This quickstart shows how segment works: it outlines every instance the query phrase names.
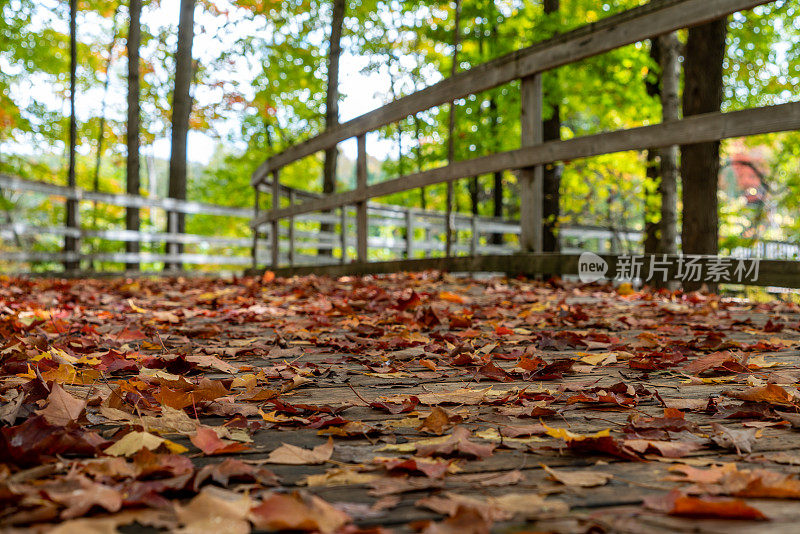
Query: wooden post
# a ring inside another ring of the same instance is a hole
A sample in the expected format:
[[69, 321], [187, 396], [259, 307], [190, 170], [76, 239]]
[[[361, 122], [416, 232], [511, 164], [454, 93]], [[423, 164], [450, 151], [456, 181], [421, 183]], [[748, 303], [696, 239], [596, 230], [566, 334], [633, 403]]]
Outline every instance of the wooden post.
[[[259, 235], [258, 226], [253, 228], [253, 243], [251, 251], [252, 261], [252, 267], [254, 270], [257, 269], [257, 265], [258, 243]], [[254, 219], [258, 218], [260, 207], [260, 184], [255, 187], [254, 215]]]
[[[279, 264], [279, 221], [275, 218], [271, 223], [271, 264], [273, 269], [277, 268]], [[272, 209], [276, 211], [279, 207], [279, 171], [275, 169], [272, 173], [273, 174], [272, 193]]]
[[[524, 168], [519, 170], [520, 203], [520, 223], [521, 227], [520, 246], [522, 252], [542, 252], [543, 244], [543, 226], [542, 222], [543, 208], [543, 165], [537, 165], [533, 167]], [[542, 123], [542, 87], [540, 74], [536, 74], [521, 79], [521, 148], [531, 147], [542, 143], [543, 136]]]
[[[66, 270], [76, 270], [80, 269], [80, 237], [65, 237], [65, 244], [64, 251], [69, 254], [74, 253], [77, 259], [65, 261]], [[81, 227], [80, 219], [79, 200], [77, 195], [73, 198], [66, 199], [67, 205], [67, 227], [79, 231]], [[77, 193], [77, 189], [72, 190]]]
[[413, 212], [411, 208], [407, 208], [405, 213], [406, 237], [406, 249], [405, 254], [407, 259], [413, 258], [414, 248], [413, 250], [414, 230], [415, 230], [414, 223], [414, 216]]
[[347, 206], [340, 206], [340, 232], [341, 252], [340, 263], [345, 264], [347, 257]]
[[[288, 239], [289, 243], [288, 256], [288, 262], [290, 266], [294, 266], [295, 256], [295, 242], [294, 235], [295, 233], [294, 216], [289, 217]], [[290, 205], [294, 205], [295, 201], [295, 190], [289, 190], [288, 196]]]
[[[367, 237], [368, 229], [367, 206], [366, 199], [356, 203], [357, 256], [358, 263], [366, 263], [367, 259]], [[366, 136], [364, 134], [357, 136], [357, 190], [365, 190], [367, 185]]]
[[[178, 256], [183, 251], [177, 247], [178, 243], [173, 238], [179, 234], [179, 213], [176, 211], [167, 211], [167, 235], [166, 251], [168, 256]], [[180, 270], [182, 264], [178, 261], [171, 261], [165, 262], [164, 268], [169, 271]]]
[[474, 256], [478, 253], [479, 238], [478, 225], [478, 216], [472, 215], [470, 220], [471, 226], [470, 254]]

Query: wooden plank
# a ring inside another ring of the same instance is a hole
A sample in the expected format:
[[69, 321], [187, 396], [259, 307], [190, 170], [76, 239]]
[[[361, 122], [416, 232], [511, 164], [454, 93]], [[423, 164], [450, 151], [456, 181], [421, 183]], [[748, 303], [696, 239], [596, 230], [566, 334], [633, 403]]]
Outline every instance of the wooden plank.
[[[519, 169], [518, 176], [520, 192], [520, 248], [522, 252], [542, 252], [543, 242], [543, 165], [532, 166]], [[541, 144], [543, 140], [542, 111], [542, 79], [540, 73], [522, 79], [520, 89], [521, 119], [521, 145], [523, 149]]]
[[[578, 275], [580, 254], [532, 253], [517, 253], [508, 255], [498, 254], [432, 258], [407, 259], [379, 262], [361, 262], [342, 265], [318, 265], [310, 267], [284, 268], [275, 271], [278, 276], [286, 276], [316, 274], [336, 277], [350, 275], [377, 274], [387, 274], [405, 271], [422, 271], [430, 269], [453, 272], [494, 272], [511, 274], [535, 275], [549, 273], [558, 273], [564, 275]], [[758, 279], [745, 285], [800, 288], [800, 261], [784, 260], [760, 260]], [[609, 264], [609, 277], [614, 278], [619, 255], [601, 254], [601, 258]], [[670, 272], [670, 276], [674, 275], [677, 263], [677, 256], [671, 256], [673, 267]]]
[[451, 165], [409, 175], [372, 185], [363, 190], [347, 191], [264, 215], [253, 221], [251, 225], [264, 223], [274, 217], [282, 218], [292, 215], [330, 209], [342, 205], [475, 175], [487, 174], [506, 169], [516, 169], [553, 162], [594, 156], [604, 154], [680, 144], [690, 144], [751, 135], [800, 129], [800, 103], [790, 103], [725, 113], [717, 112], [694, 116], [678, 121], [604, 133], [565, 140], [551, 141], [535, 146], [457, 162]]
[[[358, 261], [363, 262], [367, 260], [367, 241], [368, 223], [366, 198], [356, 203], [356, 222], [357, 244], [356, 248]], [[358, 191], [364, 193], [367, 189], [367, 170], [366, 147], [366, 138], [364, 134], [357, 137], [357, 181], [356, 186]]]
[[366, 133], [421, 111], [534, 74], [596, 55], [661, 34], [711, 21], [734, 12], [745, 10], [767, 3], [771, 0], [665, 0], [650, 2], [642, 6], [582, 27], [538, 44], [511, 53], [459, 74], [351, 120], [267, 159], [253, 174], [252, 183], [256, 184], [268, 175], [270, 171], [330, 147], [343, 140]]

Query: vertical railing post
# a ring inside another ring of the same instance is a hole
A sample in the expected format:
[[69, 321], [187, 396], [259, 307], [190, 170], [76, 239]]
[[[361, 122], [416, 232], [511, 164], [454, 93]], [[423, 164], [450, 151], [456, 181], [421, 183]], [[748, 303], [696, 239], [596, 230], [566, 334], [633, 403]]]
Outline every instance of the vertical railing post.
[[[366, 263], [368, 246], [367, 243], [368, 225], [367, 210], [367, 200], [363, 199], [356, 203], [357, 261], [360, 263]], [[366, 189], [367, 183], [366, 134], [362, 134], [357, 137], [357, 178], [356, 182], [357, 190], [362, 192]]]
[[[542, 252], [543, 244], [543, 168], [540, 164], [536, 166], [520, 169], [519, 174], [520, 200], [520, 223], [521, 227], [520, 246], [522, 252]], [[542, 83], [540, 74], [535, 74], [521, 79], [521, 148], [529, 147], [542, 143], [543, 136], [542, 123]]]
[[[279, 262], [279, 222], [277, 218], [274, 218], [271, 222], [271, 265], [273, 269], [277, 269]], [[279, 170], [272, 170], [272, 210], [276, 212], [279, 208]]]
[[[80, 231], [80, 224], [79, 203], [78, 190], [72, 185], [70, 195], [66, 199], [66, 227], [72, 230]], [[66, 235], [64, 241], [63, 252], [68, 256], [77, 256], [77, 259], [69, 259], [64, 262], [65, 270], [70, 271], [80, 269], [80, 261], [79, 257], [80, 249], [80, 237]]]
[[472, 215], [470, 220], [471, 226], [470, 254], [473, 256], [477, 255], [479, 242], [478, 222], [478, 218], [476, 215]]
[[[289, 244], [288, 255], [288, 260], [289, 266], [293, 267], [295, 260], [295, 231], [294, 216], [289, 217], [288, 240]], [[288, 195], [289, 201], [289, 205], [293, 206], [295, 202], [295, 191], [290, 189]]]
[[414, 222], [414, 214], [411, 208], [407, 208], [405, 213], [406, 239], [406, 247], [405, 254], [407, 259], [413, 259], [414, 250], [413, 245], [415, 229]]
[[[179, 213], [174, 209], [167, 211], [167, 241], [165, 249], [168, 256], [178, 256], [181, 252], [175, 239], [179, 231]], [[181, 266], [180, 262], [176, 260], [171, 259], [164, 264], [165, 270], [179, 270]]]
[[[253, 242], [251, 250], [252, 262], [252, 269], [256, 270], [258, 266], [257, 258], [258, 254], [259, 228], [260, 227], [256, 226], [252, 228], [253, 234]], [[260, 208], [260, 184], [255, 185], [254, 198], [254, 220], [258, 219]]]
[[347, 259], [347, 206], [344, 205], [340, 207], [340, 240], [341, 252], [340, 263], [344, 264]]

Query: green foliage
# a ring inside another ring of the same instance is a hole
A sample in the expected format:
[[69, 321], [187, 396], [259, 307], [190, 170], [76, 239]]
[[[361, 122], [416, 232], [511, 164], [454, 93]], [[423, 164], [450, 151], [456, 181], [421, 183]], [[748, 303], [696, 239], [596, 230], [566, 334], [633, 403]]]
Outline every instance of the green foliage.
[[[197, 7], [192, 129], [216, 137], [220, 143], [209, 165], [192, 167], [189, 199], [233, 206], [251, 206], [254, 200], [249, 177], [263, 160], [323, 130], [331, 2], [319, 0], [203, 0]], [[0, 0], [0, 171], [55, 183], [65, 182], [69, 61], [66, 0]], [[383, 100], [389, 103], [450, 75], [454, 26], [454, 3], [417, 0], [369, 0], [348, 3], [341, 61], [363, 60], [363, 72], [384, 79]], [[127, 3], [119, 0], [82, 0], [79, 4], [79, 136], [78, 185], [92, 189], [100, 134], [104, 139], [98, 188], [108, 192], [124, 192], [125, 128], [124, 88], [127, 71], [125, 46]], [[560, 105], [563, 139], [659, 122], [661, 111], [658, 99], [648, 94], [645, 81], [654, 81], [658, 70], [644, 41], [544, 73], [545, 119]], [[725, 111], [793, 100], [800, 82], [800, 21], [797, 0], [780, 0], [731, 17], [725, 71]], [[562, 0], [562, 10], [545, 16], [539, 0], [463, 0], [458, 70], [464, 70], [584, 24], [639, 5], [642, 0]], [[643, 154], [626, 153], [563, 163], [561, 223], [642, 228], [646, 213], [654, 212], [654, 185], [646, 180]], [[778, 214], [787, 239], [800, 236], [800, 220], [793, 216], [800, 207], [800, 137], [794, 133], [749, 138], [748, 145], [767, 147], [768, 212], [743, 205], [738, 198], [724, 198], [723, 230], [741, 237], [726, 244], [732, 246], [762, 234]], [[459, 100], [455, 105], [455, 159], [462, 160], [519, 148], [519, 83], [515, 82]], [[145, 13], [168, 13], [176, 19], [146, 23], [142, 29], [142, 141], [146, 155], [151, 144], [169, 139], [177, 16], [155, 1], [145, 3]], [[369, 161], [370, 183], [446, 164], [450, 106], [443, 105], [381, 128], [378, 135], [393, 146], [385, 161]], [[455, 185], [456, 210], [468, 212], [476, 195], [480, 214], [493, 214], [493, 176], [478, 176], [475, 192], [466, 178]], [[281, 182], [308, 191], [321, 191], [322, 159], [316, 154], [282, 169]], [[188, 218], [188, 231], [242, 237], [249, 235], [247, 224], [198, 214]], [[88, 207], [84, 220], [96, 228], [120, 228], [123, 210]], [[513, 172], [504, 173], [505, 216], [519, 216], [518, 191]], [[163, 177], [167, 173], [163, 160], [143, 166], [143, 193], [164, 193], [165, 179], [151, 186], [150, 168]], [[426, 208], [444, 210], [446, 188], [442, 184], [425, 190]], [[338, 189], [353, 187], [353, 161], [339, 158]], [[63, 215], [56, 203], [22, 206], [28, 215], [41, 208], [47, 221], [57, 222]], [[421, 206], [421, 191], [408, 191], [381, 200], [401, 205]], [[159, 231], [164, 219], [142, 212], [146, 227]], [[346, 94], [349, 80], [342, 79], [341, 88]], [[107, 80], [112, 88], [109, 99], [104, 88]], [[120, 250], [121, 243], [102, 245]]]

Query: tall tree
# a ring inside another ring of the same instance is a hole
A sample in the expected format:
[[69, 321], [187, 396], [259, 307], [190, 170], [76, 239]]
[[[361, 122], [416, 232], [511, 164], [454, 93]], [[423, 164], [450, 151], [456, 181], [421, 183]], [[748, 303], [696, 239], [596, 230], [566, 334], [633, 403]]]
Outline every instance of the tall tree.
[[[76, 105], [77, 67], [77, 0], [70, 0], [69, 19], [70, 45], [70, 107], [68, 152], [69, 156], [68, 167], [68, 187], [76, 188], [76, 154], [77, 134]], [[66, 226], [77, 230], [79, 226], [78, 201], [69, 198], [66, 203]], [[65, 253], [79, 253], [79, 241], [76, 237], [65, 237]], [[72, 270], [79, 268], [80, 261], [69, 260], [64, 263], [65, 269]]]
[[[717, 198], [719, 165], [719, 142], [681, 145], [681, 161], [680, 170], [683, 183], [682, 194], [683, 209], [682, 240], [682, 251], [686, 254], [716, 254], [718, 250], [718, 202]], [[685, 53], [684, 68], [683, 117], [700, 114], [720, 111], [723, 94], [723, 60], [725, 52], [727, 17], [689, 29]]]
[[[338, 102], [339, 98], [339, 67], [341, 52], [341, 40], [346, 7], [345, 0], [333, 0], [332, 9], [331, 30], [329, 46], [327, 82], [325, 123], [326, 131], [335, 128], [339, 122]], [[323, 174], [323, 194], [334, 194], [336, 187], [336, 170], [338, 155], [338, 148], [334, 146], [325, 151]], [[332, 225], [326, 224], [321, 227], [322, 232], [332, 232]], [[331, 255], [332, 251], [328, 249], [321, 249], [318, 254], [325, 255]]]
[[[187, 184], [187, 141], [192, 101], [190, 90], [193, 76], [192, 49], [194, 33], [194, 18], [195, 0], [181, 0], [178, 33], [178, 40], [175, 58], [175, 81], [172, 99], [172, 115], [171, 152], [169, 170], [169, 197], [182, 200], [186, 200]], [[183, 233], [185, 229], [185, 218], [183, 213], [170, 213], [168, 226], [170, 233]], [[167, 249], [170, 254], [183, 252], [183, 246], [178, 243], [170, 243]], [[180, 268], [181, 264], [176, 262], [168, 264], [168, 268]]]
[[[646, 150], [646, 156], [645, 173], [646, 179], [643, 184], [644, 198], [644, 251], [647, 255], [656, 253], [659, 245], [661, 221], [658, 206], [660, 202], [659, 193], [661, 178], [659, 159], [659, 149], [654, 146]], [[650, 39], [649, 54], [653, 64], [658, 67], [654, 70], [649, 68], [644, 80], [645, 85], [648, 96], [652, 97], [656, 100], [660, 100], [661, 88], [661, 73], [660, 66], [661, 48], [659, 39], [657, 37]]]
[[[559, 163], [550, 163], [543, 167], [543, 240], [542, 244], [544, 252], [559, 252], [559, 242], [557, 232], [558, 219], [560, 215], [560, 190], [562, 167]], [[543, 122], [543, 142], [559, 140], [561, 136], [561, 124], [560, 107], [558, 102], [551, 102], [552, 116]], [[547, 15], [558, 12], [560, 5], [560, 0], [543, 0], [544, 13]]]
[[[446, 185], [446, 209], [445, 232], [445, 255], [449, 257], [452, 255], [454, 237], [453, 203], [454, 199], [454, 182], [448, 181]], [[458, 57], [460, 44], [461, 0], [455, 0], [453, 47], [450, 74], [451, 78], [455, 76], [458, 71]], [[456, 108], [455, 101], [449, 102], [448, 125], [447, 148], [447, 159], [449, 165], [455, 162], [455, 140], [454, 136], [455, 132]], [[456, 205], [456, 212], [459, 211]]]
[[[664, 254], [675, 254], [677, 250], [677, 190], [679, 174], [678, 169], [678, 146], [671, 146], [660, 149], [660, 163], [661, 179], [659, 188], [661, 199], [661, 207], [660, 238], [658, 252]], [[680, 75], [680, 64], [679, 60], [681, 44], [676, 31], [659, 37], [661, 82], [660, 93], [662, 108], [662, 122], [676, 121], [680, 119], [680, 99], [679, 95]]]
[[[489, 107], [490, 125], [493, 145], [493, 150], [497, 152], [501, 151], [501, 145], [499, 129], [500, 118], [499, 117], [497, 97], [496, 92], [492, 92], [489, 101]], [[503, 202], [503, 171], [495, 171], [493, 175], [493, 184], [492, 188], [493, 204], [493, 216], [497, 218], [502, 218], [504, 209]], [[495, 0], [489, 2], [490, 11], [489, 32], [489, 38], [490, 46], [492, 46], [497, 42], [498, 34], [498, 10], [496, 9]], [[493, 244], [499, 245], [503, 244], [504, 236], [502, 233], [496, 233], [491, 235], [491, 240]]]
[[[129, 29], [127, 43], [128, 66], [127, 129], [126, 190], [129, 195], [139, 195], [140, 183], [139, 128], [140, 114], [140, 106], [139, 51], [141, 39], [140, 28], [141, 0], [129, 0]], [[126, 212], [126, 230], [139, 231], [140, 227], [140, 211], [138, 207], [127, 207]], [[139, 241], [127, 241], [126, 246], [126, 253], [139, 253]], [[127, 262], [126, 269], [139, 269], [139, 262]]]

